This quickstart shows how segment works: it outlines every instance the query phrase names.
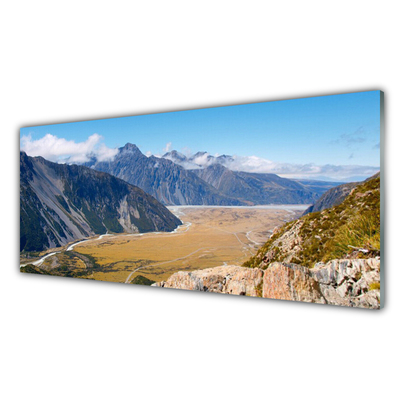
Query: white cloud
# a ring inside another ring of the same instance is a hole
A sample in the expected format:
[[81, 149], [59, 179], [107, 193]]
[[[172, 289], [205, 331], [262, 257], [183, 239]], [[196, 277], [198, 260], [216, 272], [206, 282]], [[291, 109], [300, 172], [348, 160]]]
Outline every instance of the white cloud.
[[295, 178], [299, 179], [303, 178], [320, 179], [326, 177], [338, 180], [345, 180], [352, 177], [359, 176], [369, 177], [379, 171], [378, 167], [351, 165], [317, 165], [312, 163], [306, 164], [296, 164], [275, 162], [254, 156], [244, 157], [233, 156], [222, 164], [231, 170], [258, 173], [271, 173], [288, 178]]
[[214, 163], [212, 160], [213, 158], [207, 153], [205, 153], [203, 154], [191, 159], [192, 162], [200, 166], [207, 166]]
[[165, 153], [169, 152], [172, 148], [172, 142], [168, 142], [164, 148], [163, 147], [163, 152]]
[[107, 147], [104, 143], [100, 143], [102, 137], [96, 133], [90, 136], [85, 142], [76, 142], [72, 140], [67, 140], [48, 133], [42, 138], [34, 141], [30, 135], [21, 136], [20, 148], [30, 156], [41, 156], [48, 160], [55, 162], [80, 163], [88, 161], [91, 156], [96, 156], [98, 161], [105, 161], [112, 160], [118, 152], [118, 149], [114, 149]]
[[94, 154], [99, 162], [106, 161], [110, 161], [114, 159], [118, 152], [118, 149], [113, 149], [108, 147], [103, 143], [102, 142], [99, 146], [92, 151], [92, 154]]
[[218, 163], [233, 171], [240, 171], [252, 173], [269, 173], [276, 174], [283, 177], [298, 179], [330, 179], [340, 181], [344, 181], [356, 177], [369, 177], [379, 171], [378, 167], [363, 166], [355, 165], [317, 165], [312, 163], [306, 164], [281, 163], [262, 158], [255, 156], [222, 156], [218, 158], [207, 153], [204, 153], [185, 161], [172, 160], [187, 169], [193, 169], [204, 168], [210, 165]]

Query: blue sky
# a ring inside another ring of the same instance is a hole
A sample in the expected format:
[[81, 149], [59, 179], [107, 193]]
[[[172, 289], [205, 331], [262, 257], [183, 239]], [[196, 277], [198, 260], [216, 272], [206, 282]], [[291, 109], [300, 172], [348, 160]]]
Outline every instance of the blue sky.
[[226, 154], [244, 157], [253, 156], [279, 163], [327, 165], [354, 165], [379, 167], [380, 163], [379, 143], [380, 139], [380, 91], [366, 92], [251, 104], [119, 118], [22, 128], [20, 132], [25, 144], [39, 140], [48, 134], [77, 143], [83, 143], [93, 134], [101, 135], [96, 144], [109, 148], [121, 147], [127, 142], [136, 143], [143, 153], [162, 154], [169, 144], [168, 148], [186, 152], [206, 151], [212, 154]]

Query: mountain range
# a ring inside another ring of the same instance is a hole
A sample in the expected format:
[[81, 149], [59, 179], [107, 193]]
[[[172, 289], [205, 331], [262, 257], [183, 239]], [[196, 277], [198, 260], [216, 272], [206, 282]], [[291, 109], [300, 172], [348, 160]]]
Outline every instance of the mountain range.
[[143, 154], [136, 145], [128, 143], [123, 147], [119, 149], [118, 153], [112, 161], [104, 162], [98, 162], [95, 158], [85, 164], [93, 169], [111, 174], [131, 184], [138, 186], [161, 202], [166, 205], [244, 205], [247, 204], [233, 197], [226, 196], [188, 170], [167, 159], [152, 156], [148, 157]]
[[216, 164], [222, 165], [231, 170], [234, 162], [234, 157], [227, 155], [213, 156], [207, 152], [203, 151], [199, 151], [193, 155], [187, 156], [175, 150], [166, 153], [161, 157], [172, 161], [176, 164], [180, 165], [186, 169], [192, 170], [201, 168]]
[[181, 224], [180, 220], [173, 215], [167, 208], [141, 189], [111, 175], [78, 165], [55, 164], [40, 157], [28, 157], [25, 152], [20, 152], [20, 251], [38, 251], [66, 244], [72, 241], [98, 234], [127, 232], [129, 233], [155, 231], [171, 231]]
[[323, 192], [338, 184], [333, 182], [305, 182], [282, 178], [274, 174], [265, 174], [236, 171], [229, 168], [234, 157], [224, 155], [215, 157], [205, 152], [199, 152], [189, 158], [176, 151], [172, 151], [161, 157], [152, 156], [148, 157], [142, 153], [136, 145], [129, 143], [119, 149], [113, 161], [99, 161], [95, 158], [84, 164], [96, 170], [106, 172], [141, 188], [165, 205], [216, 205], [220, 206], [235, 205], [290, 204], [310, 204], [315, 202]]

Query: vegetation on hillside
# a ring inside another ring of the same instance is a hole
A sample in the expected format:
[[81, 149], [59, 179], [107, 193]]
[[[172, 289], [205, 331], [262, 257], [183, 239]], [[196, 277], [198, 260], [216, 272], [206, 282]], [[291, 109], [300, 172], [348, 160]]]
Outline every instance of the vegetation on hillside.
[[279, 229], [259, 250], [256, 255], [244, 263], [243, 266], [252, 268], [256, 267], [267, 268], [268, 264], [275, 261], [290, 262], [312, 267], [317, 262], [340, 258], [363, 258], [380, 255], [380, 176], [369, 180], [356, 187], [341, 204], [322, 211], [308, 214], [298, 220], [290, 222]]
[[131, 284], [145, 285], [149, 286], [156, 282], [154, 281], [149, 279], [141, 275], [137, 275], [131, 282]]

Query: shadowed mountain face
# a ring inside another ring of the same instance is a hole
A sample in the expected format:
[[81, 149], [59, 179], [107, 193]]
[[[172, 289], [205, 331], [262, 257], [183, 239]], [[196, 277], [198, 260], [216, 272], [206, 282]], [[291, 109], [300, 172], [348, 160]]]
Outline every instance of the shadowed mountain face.
[[127, 232], [172, 231], [182, 223], [172, 213], [155, 199], [142, 190], [108, 174], [96, 171], [83, 166], [59, 164], [52, 163], [40, 157], [30, 157], [21, 151], [20, 156], [20, 250], [30, 251], [41, 250], [66, 244], [74, 240], [98, 234]]
[[245, 205], [245, 203], [235, 198], [219, 193], [215, 188], [198, 177], [192, 171], [186, 170], [182, 167], [167, 159], [154, 157], [155, 156], [147, 157], [142, 154], [136, 145], [128, 143], [124, 147], [119, 149], [119, 152], [112, 162], [98, 162], [94, 161], [84, 164], [100, 171], [104, 171], [141, 188], [164, 204], [169, 205]]

